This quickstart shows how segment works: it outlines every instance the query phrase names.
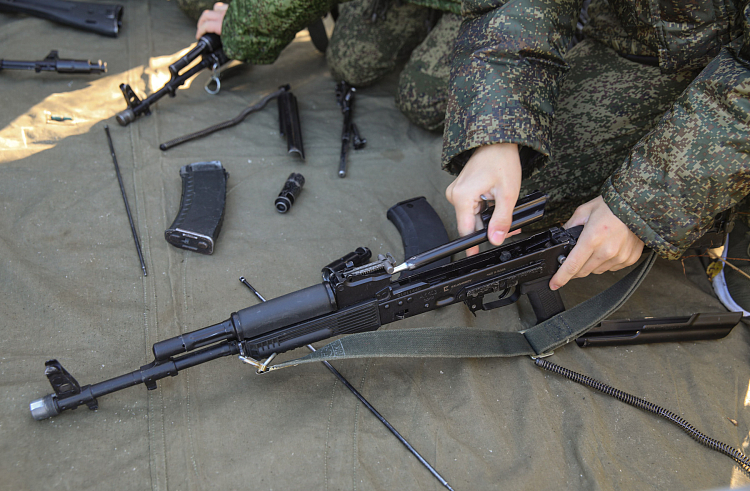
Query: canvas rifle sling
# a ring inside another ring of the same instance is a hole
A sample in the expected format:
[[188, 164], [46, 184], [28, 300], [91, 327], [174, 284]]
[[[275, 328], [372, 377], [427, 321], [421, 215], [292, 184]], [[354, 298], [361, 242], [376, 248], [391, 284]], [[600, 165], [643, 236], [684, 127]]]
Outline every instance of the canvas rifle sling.
[[477, 358], [525, 356], [539, 357], [549, 354], [555, 349], [580, 336], [598, 324], [622, 306], [645, 278], [656, 259], [656, 253], [650, 252], [646, 258], [634, 269], [612, 286], [570, 309], [562, 312], [524, 331], [506, 332], [466, 327], [399, 329], [358, 333], [345, 336], [306, 356], [269, 367], [270, 371], [304, 363], [362, 358], [407, 357], [451, 358]]

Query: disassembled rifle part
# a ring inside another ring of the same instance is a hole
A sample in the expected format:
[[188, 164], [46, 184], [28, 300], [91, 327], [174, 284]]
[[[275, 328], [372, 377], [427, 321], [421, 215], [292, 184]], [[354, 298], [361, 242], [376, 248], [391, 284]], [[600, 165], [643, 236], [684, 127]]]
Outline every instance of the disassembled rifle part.
[[304, 160], [304, 151], [300, 128], [299, 115], [295, 97], [291, 94], [289, 85], [284, 85], [274, 92], [264, 97], [256, 103], [246, 108], [236, 117], [201, 130], [169, 141], [161, 144], [159, 148], [164, 151], [168, 150], [183, 143], [207, 136], [218, 131], [235, 126], [244, 120], [247, 116], [264, 108], [272, 99], [277, 99], [279, 105], [280, 131], [282, 135], [287, 137], [288, 151], [296, 153]]
[[325, 281], [329, 281], [333, 275], [346, 269], [349, 269], [364, 264], [371, 258], [372, 254], [369, 248], [365, 247], [358, 247], [355, 251], [351, 252], [327, 265], [321, 270], [323, 279]]
[[219, 161], [210, 161], [194, 163], [184, 166], [180, 169], [180, 175], [182, 179], [182, 191], [180, 208], [172, 224], [165, 232], [165, 238], [172, 246], [209, 255], [213, 253], [223, 223], [226, 200], [226, 185], [229, 175]]
[[629, 320], [605, 320], [599, 325], [591, 329], [584, 335], [576, 339], [577, 346], [584, 347], [629, 345], [666, 342], [678, 342], [719, 339], [728, 335], [731, 331], [742, 319], [742, 312], [722, 312], [720, 313], [696, 313], [687, 317], [675, 317], [649, 318]]
[[266, 302], [266, 299], [246, 280], [244, 276], [240, 276], [239, 281], [241, 282], [252, 291], [253, 294], [262, 302]]
[[286, 181], [274, 203], [276, 210], [280, 213], [284, 214], [290, 209], [299, 195], [305, 182], [305, 180], [301, 173], [291, 173]]
[[342, 81], [337, 84], [336, 89], [336, 95], [337, 103], [340, 107], [344, 117], [341, 141], [342, 142], [338, 173], [339, 178], [344, 178], [347, 173], [347, 156], [350, 143], [352, 143], [355, 150], [359, 150], [365, 147], [367, 142], [359, 133], [357, 126], [353, 121], [353, 112], [355, 88]]
[[85, 74], [99, 74], [107, 72], [107, 64], [99, 59], [95, 64], [89, 60], [60, 59], [57, 50], [52, 50], [42, 61], [17, 61], [0, 59], [0, 70], [32, 70], [38, 73], [44, 71], [54, 71], [60, 73]]
[[0, 0], [0, 12], [17, 12], [41, 18], [80, 29], [111, 37], [117, 37], [122, 24], [123, 6], [118, 4], [109, 4], [64, 0]]
[[[387, 210], [386, 216], [396, 227], [401, 237], [404, 249], [404, 258], [409, 258], [425, 251], [433, 249], [437, 246], [448, 243], [450, 240], [446, 229], [440, 217], [424, 197], [417, 197], [397, 203]], [[430, 263], [422, 268], [402, 272], [399, 278], [404, 279], [410, 275], [418, 273], [426, 269], [442, 266], [450, 262], [450, 256]]]
[[[171, 78], [161, 89], [142, 100], [138, 97], [129, 85], [124, 83], [119, 85], [128, 107], [116, 115], [117, 122], [122, 126], [126, 126], [142, 115], [150, 115], [150, 106], [167, 94], [171, 97], [175, 97], [177, 89], [193, 76], [205, 68], [221, 66], [229, 60], [223, 52], [220, 36], [212, 33], [202, 35], [197, 42], [196, 46], [181, 58], [168, 67]], [[187, 67], [200, 56], [202, 60], [180, 74], [182, 70]]]
[[[438, 248], [411, 257], [402, 263], [394, 267], [391, 275], [404, 271], [413, 270], [440, 259], [446, 258], [487, 241], [488, 237], [487, 226], [494, 210], [494, 205], [479, 213], [486, 228], [450, 242]], [[513, 219], [510, 229], [512, 231], [522, 227], [538, 219], [543, 215], [547, 197], [544, 193], [537, 191], [518, 200], [513, 212]]]
[[287, 85], [285, 90], [278, 97], [278, 107], [280, 130], [280, 134], [286, 137], [288, 153], [297, 153], [304, 162], [305, 158], [297, 99]]
[[[452, 491], [454, 491], [447, 482], [419, 453], [376, 409], [346, 378], [327, 361], [320, 361], [352, 394], [386, 427], [428, 470], [443, 486]], [[241, 355], [240, 358], [242, 361], [258, 367], [258, 373], [263, 373], [272, 359], [277, 355], [274, 352], [266, 361], [258, 366], [256, 360], [249, 361]], [[258, 292], [244, 277], [240, 277], [240, 281], [252, 291], [262, 302], [266, 301]], [[354, 252], [349, 254], [331, 264], [338, 263], [345, 258], [349, 257], [353, 254], [360, 259], [364, 255], [356, 252], [363, 248], [359, 248]], [[310, 344], [305, 345], [310, 351], [315, 352], [315, 348]]]
[[107, 136], [109, 146], [118, 181], [125, 207], [137, 252], [144, 276], [147, 276], [147, 271], [143, 257], [141, 247], [132, 217], [122, 178], [116, 156], [108, 126], [105, 124], [104, 129]]
[[575, 382], [611, 396], [629, 405], [661, 417], [676, 425], [693, 439], [705, 446], [732, 458], [744, 472], [750, 474], [750, 459], [739, 450], [717, 440], [708, 437], [697, 430], [688, 422], [676, 414], [648, 401], [624, 392], [591, 378], [542, 359], [538, 358], [533, 361], [537, 366], [544, 369], [563, 376]]

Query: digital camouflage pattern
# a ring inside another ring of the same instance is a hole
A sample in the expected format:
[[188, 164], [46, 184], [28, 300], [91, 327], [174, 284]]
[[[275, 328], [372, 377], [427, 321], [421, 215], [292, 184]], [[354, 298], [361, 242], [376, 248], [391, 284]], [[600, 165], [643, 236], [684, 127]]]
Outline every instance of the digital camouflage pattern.
[[453, 47], [461, 21], [460, 16], [445, 12], [433, 28], [429, 29], [435, 11], [410, 4], [390, 5], [385, 15], [373, 22], [369, 21], [367, 13], [371, 11], [371, 0], [354, 0], [340, 6], [340, 14], [330, 41], [327, 56], [328, 66], [336, 80], [344, 80], [357, 87], [367, 86], [394, 70], [399, 62], [409, 58], [400, 75], [396, 98], [397, 107], [415, 124], [429, 130], [441, 129], [444, 121]]
[[[227, 54], [231, 58], [255, 64], [268, 64], [273, 62], [299, 31], [303, 29], [330, 10], [332, 6], [338, 4], [338, 0], [234, 0], [230, 5], [222, 26], [222, 40]], [[449, 0], [416, 0], [412, 2], [392, 2], [396, 4], [414, 4], [437, 9], [458, 12], [460, 2]], [[380, 0], [368, 0], [369, 3], [376, 3]]]
[[[591, 23], [584, 31], [591, 38], [569, 50], [580, 1], [518, 0], [502, 3], [475, 1], [463, 3], [465, 17], [457, 41], [444, 134], [443, 165], [449, 172], [459, 172], [475, 147], [492, 143], [513, 142], [542, 154], [530, 179], [524, 182], [525, 189], [540, 188], [551, 194], [556, 219], [566, 220], [578, 204], [601, 193], [614, 213], [648, 245], [664, 257], [675, 259], [709, 226], [715, 214], [737, 203], [750, 192], [750, 51], [748, 47], [750, 16], [747, 0], [734, 3], [697, 0], [679, 2], [594, 0], [590, 8]], [[616, 53], [658, 56], [658, 68], [638, 64], [618, 57]]]
[[449, 92], [448, 88], [453, 50], [461, 22], [461, 17], [451, 13], [445, 13], [420, 45], [415, 48], [400, 75], [396, 101], [397, 106], [414, 124], [431, 131], [439, 130], [443, 127]]
[[222, 25], [222, 41], [224, 50], [228, 57], [254, 64], [271, 64], [276, 60], [281, 52], [294, 38], [296, 33], [308, 26], [328, 12], [335, 1], [327, 0], [234, 0], [229, 6]]
[[[193, 20], [197, 21], [204, 10], [212, 10], [216, 0], [177, 0], [177, 3], [180, 9]], [[225, 3], [230, 3], [231, 0], [221, 0]]]
[[586, 35], [597, 39], [622, 54], [638, 54], [659, 56], [659, 67], [664, 71], [672, 72], [687, 69], [702, 69], [718, 54], [722, 46], [731, 41], [731, 24], [736, 11], [732, 1], [694, 0], [670, 1], [664, 0], [640, 1], [626, 0], [594, 0], [589, 8], [590, 21], [585, 30]]
[[561, 85], [551, 132], [550, 152], [553, 158], [544, 157], [537, 165], [531, 176], [523, 181], [522, 196], [538, 189], [548, 193], [549, 200], [544, 219], [533, 227], [539, 229], [565, 222], [579, 205], [601, 194], [604, 183], [626, 158], [635, 144], [646, 134], [654, 128], [672, 103], [689, 84], [697, 72], [686, 71], [675, 74], [662, 74], [659, 68], [639, 64], [618, 56], [613, 50], [591, 39], [586, 39], [570, 50], [566, 57], [570, 70]]
[[654, 129], [639, 142], [605, 185], [604, 199], [616, 215], [625, 221], [634, 233], [666, 257], [676, 258], [710, 226], [714, 215], [737, 204], [750, 193], [750, 64], [744, 66], [726, 47], [698, 76], [683, 94], [679, 96]]
[[[453, 48], [462, 17], [447, 10], [442, 14], [423, 5], [458, 11], [460, 5], [449, 0], [412, 2], [406, 3], [389, 0], [353, 0], [340, 5], [339, 13], [326, 55], [329, 67], [335, 80], [344, 80], [357, 87], [367, 86], [394, 70], [398, 64], [408, 59], [400, 75], [396, 99], [397, 106], [414, 124], [429, 130], [441, 130], [444, 121]], [[235, 0], [228, 10], [222, 28], [222, 39], [225, 51], [230, 57], [252, 63], [272, 63], [293, 38], [296, 33], [327, 12], [332, 5], [318, 0], [262, 2], [255, 0]], [[211, 6], [204, 0], [178, 0], [182, 9], [196, 18], [202, 10]]]
[[381, 10], [375, 21], [371, 20], [371, 14], [373, 10], [373, 0], [353, 0], [339, 5], [339, 15], [334, 28], [326, 55], [329, 68], [335, 80], [344, 80], [353, 86], [360, 87], [369, 85], [394, 69], [398, 63], [408, 59], [410, 54], [425, 38], [429, 32], [431, 13], [430, 9], [411, 4], [389, 5], [387, 10]]

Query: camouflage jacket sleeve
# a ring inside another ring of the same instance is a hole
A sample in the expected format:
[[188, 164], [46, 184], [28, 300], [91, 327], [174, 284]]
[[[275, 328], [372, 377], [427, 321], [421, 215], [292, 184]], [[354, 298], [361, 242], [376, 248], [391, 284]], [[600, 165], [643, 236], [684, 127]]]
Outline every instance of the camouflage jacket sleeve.
[[560, 83], [568, 67], [564, 60], [565, 48], [570, 44], [582, 2], [577, 0], [465, 0], [462, 4], [463, 21], [456, 44], [450, 83], [450, 94], [447, 106], [442, 160], [444, 168], [453, 173], [459, 173], [475, 148], [492, 143], [508, 142], [531, 148], [549, 156], [551, 123]]
[[225, 52], [229, 58], [255, 64], [269, 64], [274, 62], [282, 51], [294, 38], [297, 32], [305, 28], [326, 13], [336, 1], [328, 0], [233, 0], [229, 6], [222, 25], [222, 41]]
[[699, 75], [677, 100], [655, 128], [636, 145], [624, 163], [605, 184], [603, 194], [605, 201], [617, 216], [650, 247], [664, 257], [676, 259], [709, 227], [714, 215], [738, 203], [750, 192], [750, 4], [745, 0], [743, 8], [738, 9], [738, 28], [734, 41], [723, 48], [719, 54]]

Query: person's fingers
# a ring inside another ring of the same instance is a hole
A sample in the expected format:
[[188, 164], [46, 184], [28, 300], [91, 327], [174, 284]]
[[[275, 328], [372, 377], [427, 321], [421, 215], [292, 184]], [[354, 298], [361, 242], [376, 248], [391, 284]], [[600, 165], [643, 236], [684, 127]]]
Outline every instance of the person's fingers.
[[620, 251], [618, 255], [596, 267], [592, 272], [595, 274], [601, 274], [608, 271], [618, 271], [636, 263], [642, 254], [643, 248], [642, 242], [634, 245], [629, 244], [624, 250]]
[[217, 10], [207, 10], [202, 13], [198, 21], [196, 35], [196, 39], [199, 39], [203, 34], [210, 33], [221, 34], [221, 28], [226, 11], [226, 7]]
[[507, 237], [512, 224], [513, 214], [513, 210], [517, 201], [518, 196], [507, 192], [495, 193], [501, 197], [495, 200], [495, 208], [492, 216], [488, 224], [488, 238], [491, 243], [496, 246], [500, 245]]
[[566, 284], [570, 279], [574, 278], [585, 265], [593, 253], [593, 249], [583, 241], [579, 241], [566, 258], [556, 273], [551, 279], [549, 285], [551, 290], [557, 290]]

